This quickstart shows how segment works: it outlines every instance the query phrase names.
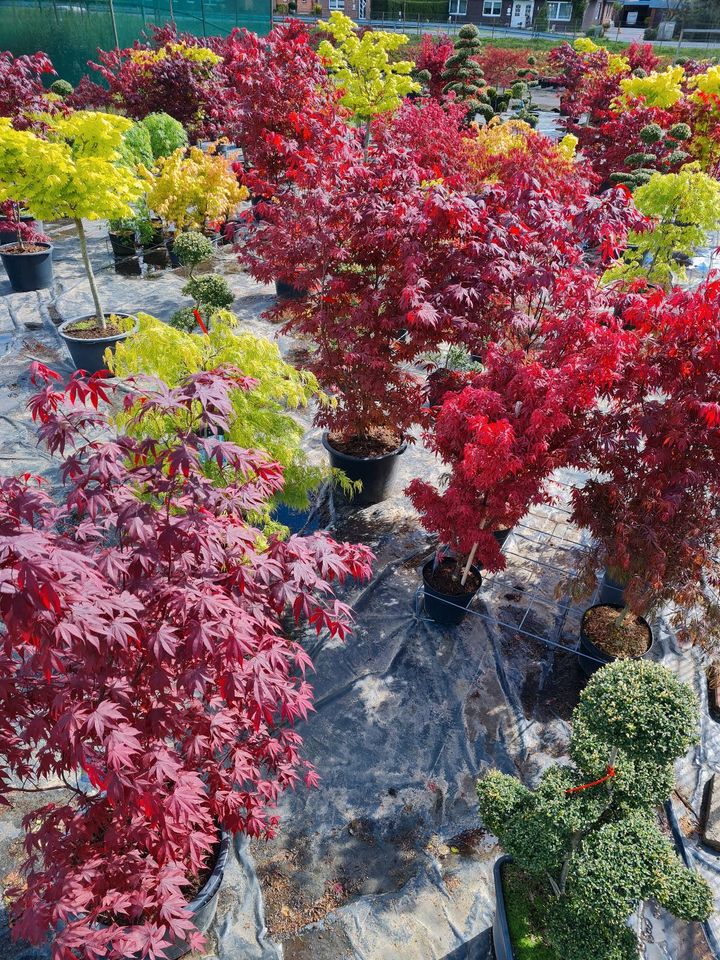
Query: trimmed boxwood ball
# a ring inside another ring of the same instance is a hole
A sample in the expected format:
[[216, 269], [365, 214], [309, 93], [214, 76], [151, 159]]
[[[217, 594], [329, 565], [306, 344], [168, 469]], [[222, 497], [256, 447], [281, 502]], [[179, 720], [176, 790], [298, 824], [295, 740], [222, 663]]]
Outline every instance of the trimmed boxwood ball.
[[198, 324], [194, 313], [194, 309], [198, 309], [207, 328], [208, 319], [205, 311], [201, 308], [183, 307], [173, 313], [168, 321], [170, 326], [185, 333], [200, 333], [201, 329]]
[[183, 294], [191, 296], [196, 303], [208, 308], [221, 309], [230, 307], [235, 299], [226, 278], [213, 274], [203, 276], [191, 278], [182, 289]]
[[63, 79], [59, 79], [50, 84], [50, 92], [64, 98], [73, 93], [74, 87], [67, 81]]
[[656, 123], [650, 123], [643, 127], [640, 131], [639, 135], [641, 140], [646, 144], [650, 144], [658, 142], [663, 138], [663, 129]]
[[546, 770], [533, 790], [500, 771], [490, 771], [477, 783], [480, 817], [523, 871], [547, 885], [547, 898], [541, 912], [545, 919], [544, 937], [562, 960], [637, 960], [639, 944], [626, 922], [640, 901], [652, 898], [684, 920], [705, 920], [715, 907], [711, 890], [699, 874], [686, 868], [657, 824], [656, 809], [674, 789], [674, 763], [698, 739], [699, 711], [694, 692], [664, 666], [642, 660], [619, 660], [598, 670], [586, 687], [574, 712], [570, 751], [574, 765], [556, 764]]
[[190, 231], [176, 235], [173, 241], [173, 252], [178, 259], [181, 265], [192, 268], [211, 258], [213, 254], [213, 245], [211, 240], [203, 234], [195, 231]]
[[627, 156], [625, 162], [631, 167], [640, 167], [656, 161], [657, 159], [654, 154], [650, 154], [642, 152], [637, 152]]
[[668, 132], [669, 137], [678, 141], [684, 141], [690, 138], [691, 134], [691, 130], [688, 124], [680, 122], [673, 125]]

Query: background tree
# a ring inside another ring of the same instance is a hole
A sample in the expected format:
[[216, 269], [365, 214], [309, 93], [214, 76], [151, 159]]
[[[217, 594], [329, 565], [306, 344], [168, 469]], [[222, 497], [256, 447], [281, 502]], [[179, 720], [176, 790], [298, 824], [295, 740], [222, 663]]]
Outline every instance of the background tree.
[[669, 796], [674, 784], [674, 762], [698, 739], [698, 707], [693, 691], [662, 666], [644, 661], [618, 661], [597, 671], [584, 690], [573, 716], [571, 743], [572, 766], [554, 764], [531, 791], [513, 777], [491, 770], [477, 785], [480, 815], [521, 869], [545, 888], [546, 940], [566, 960], [637, 960], [637, 938], [626, 922], [641, 901], [652, 898], [684, 920], [706, 920], [715, 905], [710, 887], [698, 874], [686, 869], [656, 822], [656, 807]]
[[400, 105], [404, 96], [422, 91], [421, 85], [412, 78], [413, 62], [406, 60], [391, 60], [389, 55], [409, 42], [404, 34], [372, 30], [363, 31], [360, 35], [357, 25], [343, 13], [334, 10], [327, 21], [318, 21], [318, 27], [331, 35], [335, 43], [323, 38], [318, 47], [318, 54], [326, 63], [331, 76], [343, 93], [341, 102], [364, 129], [364, 142], [366, 150], [369, 144], [373, 117], [396, 110]]
[[483, 101], [481, 95], [485, 85], [483, 71], [477, 59], [482, 54], [482, 45], [478, 29], [472, 24], [465, 24], [459, 31], [454, 46], [454, 52], [446, 62], [442, 77], [445, 82], [443, 93], [454, 93], [466, 108], [468, 121], [474, 119], [475, 114], [481, 111]]
[[8, 120], [0, 118], [0, 200], [21, 197], [26, 207], [36, 218], [51, 221], [68, 218], [73, 220], [79, 237], [81, 253], [92, 295], [98, 325], [105, 330], [106, 322], [88, 252], [83, 219], [113, 219], [133, 216], [132, 203], [140, 198], [145, 187], [131, 168], [118, 162], [124, 134], [133, 124], [128, 118], [98, 112], [80, 111], [64, 117], [54, 118], [50, 127], [51, 139], [42, 138], [29, 131], [15, 131]]

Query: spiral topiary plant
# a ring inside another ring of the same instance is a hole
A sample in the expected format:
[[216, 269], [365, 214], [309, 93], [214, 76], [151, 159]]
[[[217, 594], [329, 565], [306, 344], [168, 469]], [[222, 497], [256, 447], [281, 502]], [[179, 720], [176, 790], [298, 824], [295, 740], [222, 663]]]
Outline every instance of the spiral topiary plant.
[[705, 920], [714, 908], [712, 892], [703, 878], [683, 865], [657, 824], [656, 807], [669, 796], [674, 784], [674, 762], [697, 740], [698, 708], [694, 693], [665, 667], [642, 660], [619, 660], [599, 670], [586, 686], [574, 714], [571, 744], [572, 766], [557, 764], [549, 768], [532, 791], [513, 777], [491, 770], [477, 785], [481, 819], [498, 837], [518, 867], [543, 889], [544, 940], [565, 960], [638, 960], [638, 940], [626, 921], [642, 900], [652, 898], [683, 920]]
[[484, 72], [475, 58], [482, 52], [479, 30], [472, 24], [467, 24], [460, 29], [454, 45], [455, 53], [448, 58], [441, 76], [446, 82], [443, 93], [453, 93], [467, 108], [469, 121], [473, 120], [476, 113], [482, 112], [484, 80]]

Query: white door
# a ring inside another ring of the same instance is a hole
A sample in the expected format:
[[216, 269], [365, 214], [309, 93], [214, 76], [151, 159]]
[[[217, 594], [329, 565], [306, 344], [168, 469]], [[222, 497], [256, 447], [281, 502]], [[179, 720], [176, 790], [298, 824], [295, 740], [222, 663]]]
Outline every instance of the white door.
[[522, 29], [530, 26], [532, 15], [532, 11], [533, 3], [526, 0], [516, 0], [513, 4], [511, 20], [511, 27]]

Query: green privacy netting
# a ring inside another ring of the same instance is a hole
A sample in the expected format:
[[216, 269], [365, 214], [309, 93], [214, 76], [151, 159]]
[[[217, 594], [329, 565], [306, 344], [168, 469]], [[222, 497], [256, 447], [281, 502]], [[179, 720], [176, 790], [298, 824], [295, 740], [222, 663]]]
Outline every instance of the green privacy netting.
[[114, 29], [110, 0], [81, 0], [71, 5], [61, 0], [0, 0], [0, 50], [8, 50], [16, 55], [32, 53], [41, 50], [49, 55], [60, 77], [76, 84], [85, 71], [87, 60], [96, 58], [97, 48], [109, 49], [115, 47], [115, 29], [120, 46], [129, 45], [153, 24], [163, 24], [174, 21], [180, 31], [193, 33], [197, 36], [227, 34], [236, 26], [247, 28], [261, 34], [269, 32], [271, 22], [271, 0], [112, 0], [115, 25]]

